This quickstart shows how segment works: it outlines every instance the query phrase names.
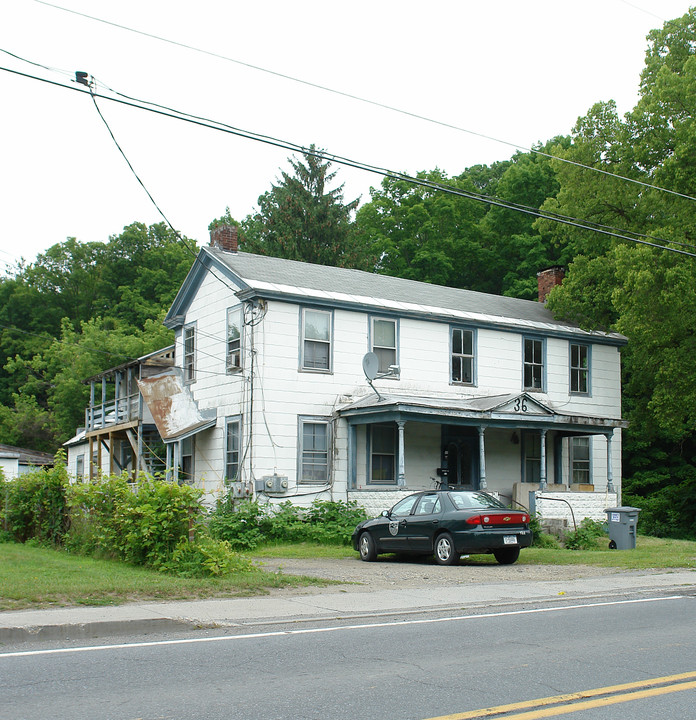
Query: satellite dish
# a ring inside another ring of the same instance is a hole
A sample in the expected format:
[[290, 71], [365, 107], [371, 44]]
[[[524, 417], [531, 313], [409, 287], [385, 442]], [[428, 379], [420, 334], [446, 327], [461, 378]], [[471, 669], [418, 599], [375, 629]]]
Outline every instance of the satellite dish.
[[362, 359], [362, 365], [365, 376], [370, 381], [374, 380], [378, 374], [379, 362], [378, 356], [373, 352], [367, 352]]

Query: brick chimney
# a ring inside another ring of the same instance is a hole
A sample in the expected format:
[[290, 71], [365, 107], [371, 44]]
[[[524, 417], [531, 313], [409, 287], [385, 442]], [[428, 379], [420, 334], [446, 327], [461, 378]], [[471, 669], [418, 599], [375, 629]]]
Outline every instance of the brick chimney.
[[236, 226], [226, 225], [217, 225], [210, 230], [210, 246], [226, 252], [236, 253], [238, 250], [238, 230]]
[[538, 302], [545, 303], [551, 290], [556, 286], [561, 284], [565, 276], [565, 272], [563, 268], [559, 266], [554, 266], [537, 273], [538, 287]]

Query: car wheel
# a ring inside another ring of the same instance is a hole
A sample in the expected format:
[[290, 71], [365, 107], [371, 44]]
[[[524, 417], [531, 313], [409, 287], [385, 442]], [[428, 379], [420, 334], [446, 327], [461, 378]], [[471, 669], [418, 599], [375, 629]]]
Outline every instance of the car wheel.
[[437, 563], [441, 565], [453, 565], [457, 563], [459, 559], [459, 557], [455, 550], [453, 539], [449, 533], [442, 533], [436, 538], [434, 552], [434, 556]]
[[359, 536], [358, 547], [361, 560], [368, 562], [376, 559], [377, 555], [374, 541], [368, 532], [364, 532]]
[[494, 556], [497, 562], [504, 565], [515, 563], [519, 557], [520, 549], [516, 547], [514, 548], [507, 548], [499, 549], [494, 551]]

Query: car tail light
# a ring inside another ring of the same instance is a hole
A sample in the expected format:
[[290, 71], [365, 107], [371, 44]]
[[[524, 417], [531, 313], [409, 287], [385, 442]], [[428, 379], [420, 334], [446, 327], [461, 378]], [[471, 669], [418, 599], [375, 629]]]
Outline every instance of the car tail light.
[[506, 513], [498, 512], [483, 514], [469, 517], [466, 521], [467, 524], [476, 525], [480, 524], [488, 526], [495, 525], [512, 525], [527, 524], [530, 518], [528, 514], [515, 512]]

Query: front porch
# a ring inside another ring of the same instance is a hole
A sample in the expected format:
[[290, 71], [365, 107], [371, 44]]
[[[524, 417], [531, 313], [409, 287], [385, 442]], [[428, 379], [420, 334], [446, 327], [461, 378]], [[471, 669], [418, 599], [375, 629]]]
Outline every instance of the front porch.
[[[619, 419], [596, 418], [560, 412], [527, 393], [486, 397], [420, 397], [389, 395], [363, 397], [338, 410], [338, 415], [347, 422], [347, 497], [377, 514], [410, 492], [441, 486], [489, 491], [507, 503], [529, 506], [528, 489], [533, 487], [543, 493], [558, 492], [581, 507], [580, 498], [596, 493], [597, 504], [618, 503], [620, 498], [620, 429], [627, 424]], [[558, 503], [547, 502], [544, 508], [544, 514], [565, 516]]]

